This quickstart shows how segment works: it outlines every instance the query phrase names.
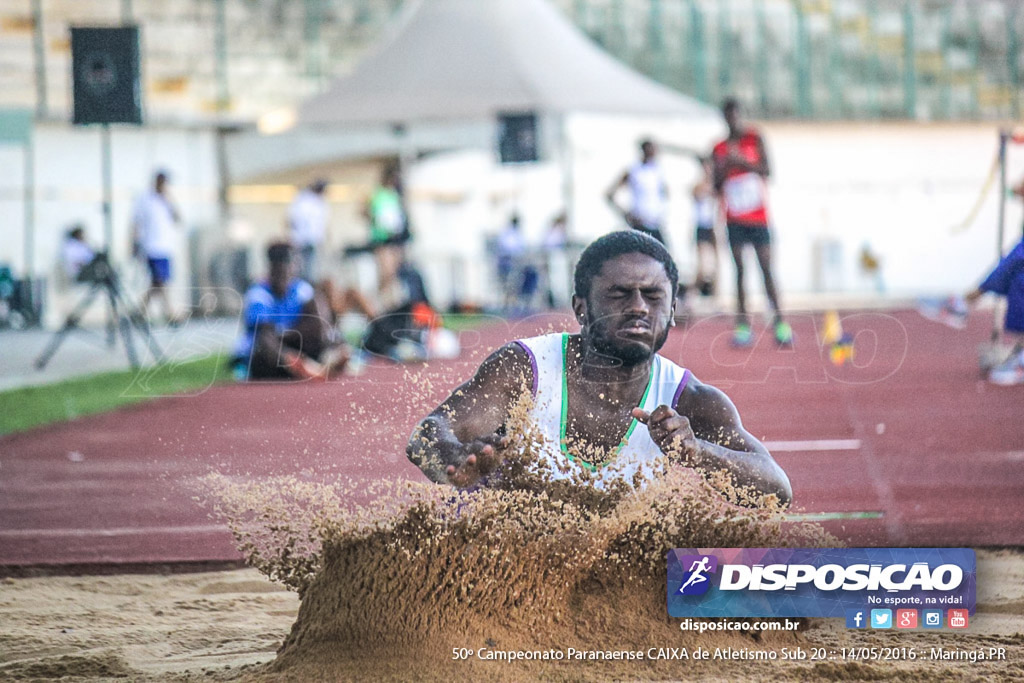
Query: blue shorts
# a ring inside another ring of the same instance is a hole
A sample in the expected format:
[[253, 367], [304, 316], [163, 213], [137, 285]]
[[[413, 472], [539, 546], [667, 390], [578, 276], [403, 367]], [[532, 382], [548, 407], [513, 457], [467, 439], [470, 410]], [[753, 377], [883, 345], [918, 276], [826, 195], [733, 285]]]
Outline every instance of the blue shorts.
[[155, 287], [161, 286], [167, 283], [171, 277], [171, 267], [169, 258], [148, 258], [147, 261], [151, 278], [151, 285]]

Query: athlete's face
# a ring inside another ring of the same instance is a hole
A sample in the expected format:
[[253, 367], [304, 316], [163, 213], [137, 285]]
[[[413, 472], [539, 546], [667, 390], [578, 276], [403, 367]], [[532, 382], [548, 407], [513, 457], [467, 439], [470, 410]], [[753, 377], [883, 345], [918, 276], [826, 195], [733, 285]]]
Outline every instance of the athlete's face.
[[271, 263], [269, 269], [268, 280], [273, 292], [279, 296], [283, 296], [287, 291], [288, 286], [294, 277], [297, 269], [293, 259], [285, 260], [287, 261]]
[[585, 299], [573, 298], [574, 311], [581, 323], [584, 342], [600, 354], [618, 360], [623, 366], [634, 366], [646, 362], [664, 345], [673, 319], [675, 299], [671, 284], [664, 267], [659, 261], [641, 253], [630, 253], [605, 261], [600, 271], [592, 280], [589, 296]]

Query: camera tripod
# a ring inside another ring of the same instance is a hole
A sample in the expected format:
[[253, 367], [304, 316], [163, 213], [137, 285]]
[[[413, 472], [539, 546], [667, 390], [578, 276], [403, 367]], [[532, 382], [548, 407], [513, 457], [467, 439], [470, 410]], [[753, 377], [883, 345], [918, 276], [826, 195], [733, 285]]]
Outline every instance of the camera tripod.
[[37, 370], [42, 370], [57, 351], [63, 341], [72, 330], [78, 329], [81, 318], [99, 294], [105, 295], [109, 308], [110, 315], [108, 331], [108, 342], [111, 347], [114, 343], [114, 324], [119, 329], [131, 367], [136, 370], [139, 366], [139, 359], [133, 342], [133, 329], [145, 340], [154, 359], [158, 361], [162, 360], [163, 354], [152, 333], [145, 314], [129, 304], [123, 292], [117, 273], [111, 265], [105, 253], [101, 253], [83, 268], [77, 279], [90, 284], [89, 290], [67, 317], [62, 327], [54, 333], [46, 347], [33, 364]]

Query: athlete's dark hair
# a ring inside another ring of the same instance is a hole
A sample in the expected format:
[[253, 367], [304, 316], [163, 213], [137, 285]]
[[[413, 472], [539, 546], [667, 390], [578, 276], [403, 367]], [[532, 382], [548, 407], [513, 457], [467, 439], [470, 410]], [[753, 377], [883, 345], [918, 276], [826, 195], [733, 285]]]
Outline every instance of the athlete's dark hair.
[[732, 110], [740, 110], [740, 102], [736, 98], [732, 97], [727, 97], [722, 103], [721, 108], [722, 112], [726, 113]]
[[672, 294], [674, 297], [678, 283], [678, 269], [671, 256], [663, 244], [654, 238], [636, 230], [624, 230], [610, 233], [599, 238], [586, 247], [579, 259], [574, 272], [574, 292], [576, 296], [585, 299], [589, 297], [592, 281], [599, 272], [606, 261], [625, 254], [638, 253], [648, 256], [662, 264], [670, 281]]

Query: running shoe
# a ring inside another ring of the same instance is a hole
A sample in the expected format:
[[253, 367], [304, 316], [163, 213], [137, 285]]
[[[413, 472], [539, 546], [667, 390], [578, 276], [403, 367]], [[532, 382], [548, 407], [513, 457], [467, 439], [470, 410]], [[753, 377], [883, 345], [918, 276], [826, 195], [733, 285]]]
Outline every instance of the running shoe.
[[774, 331], [776, 343], [780, 346], [788, 347], [793, 345], [793, 334], [791, 326], [786, 322], [781, 320], [775, 323]]
[[940, 323], [957, 330], [965, 329], [968, 313], [968, 308], [964, 298], [957, 296], [951, 296], [940, 300], [932, 299], [923, 299], [918, 302], [918, 311], [924, 318]]
[[989, 373], [988, 379], [991, 383], [1002, 386], [1009, 386], [1013, 385], [1024, 384], [1024, 352], [1018, 352], [1001, 364], [992, 369]]
[[748, 347], [752, 342], [752, 331], [750, 325], [742, 322], [735, 327], [732, 339], [732, 345], [736, 347]]

